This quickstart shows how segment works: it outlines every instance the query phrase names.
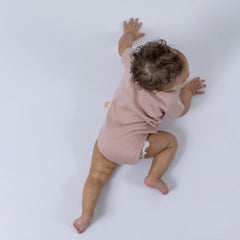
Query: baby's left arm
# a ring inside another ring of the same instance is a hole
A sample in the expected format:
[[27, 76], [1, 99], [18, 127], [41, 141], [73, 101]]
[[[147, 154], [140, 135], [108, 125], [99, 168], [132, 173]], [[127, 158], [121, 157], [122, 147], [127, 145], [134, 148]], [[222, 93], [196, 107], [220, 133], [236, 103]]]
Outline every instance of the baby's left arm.
[[120, 38], [118, 47], [119, 55], [121, 56], [125, 49], [131, 47], [132, 47], [133, 39], [132, 35], [129, 33], [124, 33], [121, 38]]
[[133, 18], [132, 17], [129, 21], [128, 26], [125, 21], [123, 22], [124, 28], [124, 33], [121, 38], [120, 38], [118, 47], [119, 55], [121, 56], [125, 49], [131, 47], [132, 47], [133, 40], [134, 41], [139, 38], [144, 36], [146, 34], [144, 33], [138, 33], [138, 31], [140, 28], [142, 24], [142, 23], [137, 24], [138, 18], [133, 22]]

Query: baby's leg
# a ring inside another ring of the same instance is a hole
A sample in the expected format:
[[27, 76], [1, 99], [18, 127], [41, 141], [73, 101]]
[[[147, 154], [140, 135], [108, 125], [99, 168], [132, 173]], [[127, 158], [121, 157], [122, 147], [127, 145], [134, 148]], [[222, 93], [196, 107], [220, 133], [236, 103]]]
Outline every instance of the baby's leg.
[[159, 131], [155, 134], [149, 134], [148, 138], [146, 139], [149, 141], [150, 145], [146, 150], [146, 154], [144, 158], [151, 158], [153, 157], [152, 165], [150, 169], [147, 177], [145, 178], [144, 183], [148, 186], [152, 188], [156, 188], [159, 189], [165, 196], [169, 191], [168, 187], [166, 184], [161, 178], [162, 176], [166, 171], [170, 165], [174, 157], [177, 150], [178, 144], [177, 140], [175, 136], [167, 132], [163, 131]]
[[89, 174], [85, 183], [83, 191], [82, 202], [82, 212], [81, 217], [75, 220], [73, 224], [76, 229], [78, 233], [82, 233], [86, 229], [90, 223], [93, 217], [96, 204], [102, 188], [107, 181], [118, 164], [112, 162], [105, 158], [100, 152], [97, 145], [97, 141], [96, 140], [94, 147], [92, 156], [92, 160], [90, 169]]

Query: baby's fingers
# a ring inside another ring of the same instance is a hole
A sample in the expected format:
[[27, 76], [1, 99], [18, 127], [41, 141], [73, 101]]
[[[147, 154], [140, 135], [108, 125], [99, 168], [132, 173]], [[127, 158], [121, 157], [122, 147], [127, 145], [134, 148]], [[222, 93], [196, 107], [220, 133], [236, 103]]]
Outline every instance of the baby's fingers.
[[198, 85], [199, 83], [199, 79], [194, 79], [190, 81], [190, 84], [193, 85]]
[[197, 79], [193, 82], [197, 85], [201, 85], [204, 81], [205, 83], [205, 80], [201, 80]]
[[133, 22], [133, 18], [131, 18], [128, 22], [128, 24], [125, 20], [123, 23], [124, 27], [126, 27], [132, 24]]
[[208, 85], [204, 84], [202, 85], [198, 85], [197, 88], [199, 89], [204, 88]]
[[195, 94], [204, 94], [206, 92], [204, 91], [196, 91]]
[[142, 22], [137, 25], [137, 29], [139, 29], [142, 25], [143, 23]]
[[204, 91], [200, 91], [198, 90], [206, 87], [206, 84], [205, 84], [203, 85], [200, 86], [200, 85], [195, 88], [196, 89], [195, 94], [203, 94], [206, 92]]
[[200, 77], [197, 77], [193, 79], [190, 81], [193, 82], [199, 81]]

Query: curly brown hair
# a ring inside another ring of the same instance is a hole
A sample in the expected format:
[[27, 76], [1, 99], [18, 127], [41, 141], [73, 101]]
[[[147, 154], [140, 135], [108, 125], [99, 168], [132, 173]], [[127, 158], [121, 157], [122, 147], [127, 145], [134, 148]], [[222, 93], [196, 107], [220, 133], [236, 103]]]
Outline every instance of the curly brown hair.
[[144, 44], [137, 47], [134, 52], [130, 55], [131, 61], [131, 66], [130, 70], [131, 74], [131, 80], [134, 85], [140, 90], [144, 90], [152, 94], [156, 94], [152, 91], [163, 91], [168, 89], [172, 87], [174, 83], [174, 78], [180, 74], [184, 68], [184, 62], [182, 56], [183, 54], [178, 50], [174, 48], [169, 45], [167, 45], [166, 41], [162, 39], [158, 39]]

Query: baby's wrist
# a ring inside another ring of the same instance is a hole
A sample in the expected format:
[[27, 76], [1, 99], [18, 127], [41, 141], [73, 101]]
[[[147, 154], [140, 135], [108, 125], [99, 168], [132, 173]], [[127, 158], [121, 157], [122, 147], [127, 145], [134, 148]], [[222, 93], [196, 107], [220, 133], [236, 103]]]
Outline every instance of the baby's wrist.
[[125, 36], [133, 41], [134, 40], [134, 36], [132, 32], [125, 32], [124, 34]]
[[190, 92], [193, 96], [193, 92], [191, 87], [189, 86], [185, 86], [182, 90], [183, 90]]

